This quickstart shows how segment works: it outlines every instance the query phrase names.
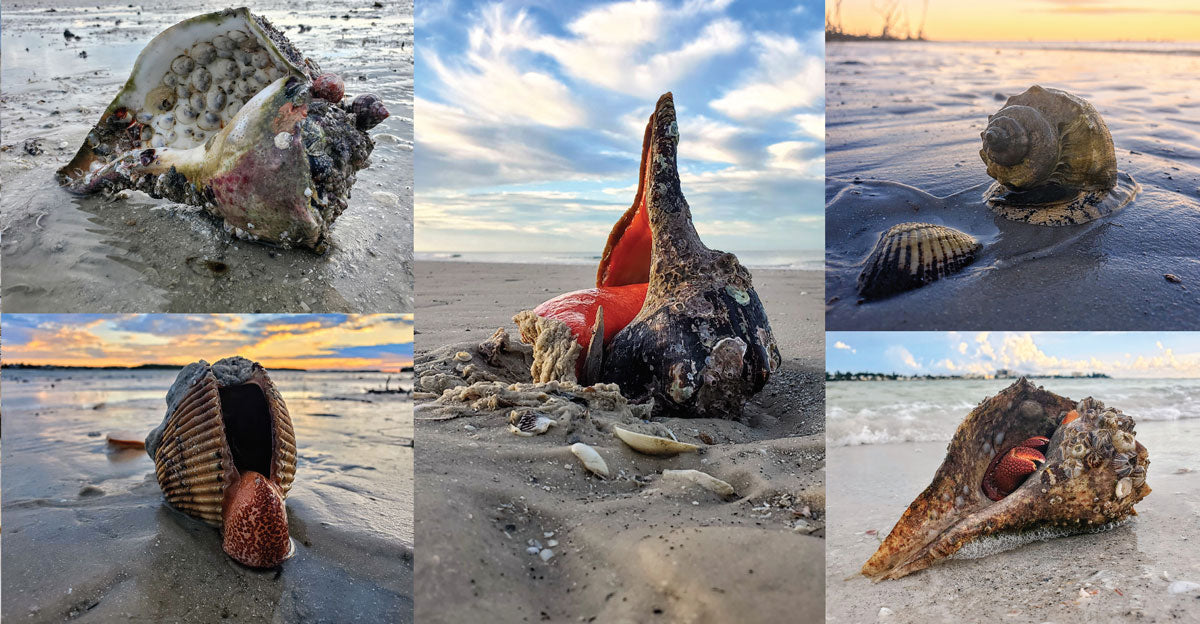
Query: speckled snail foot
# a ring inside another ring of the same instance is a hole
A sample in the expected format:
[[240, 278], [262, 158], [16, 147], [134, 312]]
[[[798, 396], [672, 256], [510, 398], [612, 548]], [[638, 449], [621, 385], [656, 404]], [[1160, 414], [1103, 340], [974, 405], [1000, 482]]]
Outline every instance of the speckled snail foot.
[[1035, 85], [1018, 95], [1009, 98], [1004, 106], [989, 118], [989, 123], [981, 134], [982, 147], [979, 153], [995, 183], [985, 192], [984, 199], [994, 212], [1009, 219], [1042, 225], [1069, 225], [1083, 223], [1111, 214], [1131, 202], [1141, 188], [1131, 177], [1118, 171], [1111, 134], [1098, 112], [1085, 100], [1067, 92]]
[[[320, 252], [326, 249], [329, 229], [346, 208], [357, 171], [368, 166], [374, 144], [364, 130], [370, 127], [343, 103], [340, 77], [322, 72], [315, 62], [302, 56], [288, 40], [266, 20], [242, 8], [201, 15], [179, 23], [158, 34], [139, 55], [131, 75], [71, 161], [57, 172], [57, 181], [69, 191], [81, 194], [137, 189], [156, 197], [200, 207], [223, 222], [224, 229], [239, 238], [289, 247], [302, 247]], [[364, 117], [372, 119], [380, 114], [370, 110]]]
[[1021, 379], [975, 408], [959, 426], [930, 485], [908, 507], [861, 572], [872, 580], [897, 579], [918, 571], [971, 547], [989, 553], [983, 544], [991, 541], [998, 549], [1019, 542], [1097, 531], [1135, 515], [1134, 506], [1152, 491], [1145, 481], [1149, 462], [1147, 449], [1136, 439], [1133, 418], [1090, 397], [1076, 403]]
[[701, 241], [692, 222], [690, 209], [682, 194], [676, 160], [679, 131], [671, 93], [661, 96], [645, 130], [637, 195], [633, 203], [613, 227], [597, 270], [596, 287], [563, 294], [515, 317], [523, 341], [534, 345], [534, 380], [565, 379], [619, 384], [622, 394], [635, 403], [653, 403], [654, 414], [684, 417], [739, 418], [746, 400], [760, 390], [782, 361], [763, 306], [753, 287], [750, 274], [732, 254], [709, 249]]
[[168, 504], [222, 531], [222, 546], [227, 554], [242, 564], [257, 568], [276, 567], [292, 553], [285, 501], [296, 474], [296, 446], [292, 423], [285, 404], [265, 370], [259, 365], [239, 356], [220, 360], [211, 366], [203, 360], [184, 367], [167, 393], [167, 410], [162, 423], [146, 438], [146, 451], [154, 461], [157, 480]]

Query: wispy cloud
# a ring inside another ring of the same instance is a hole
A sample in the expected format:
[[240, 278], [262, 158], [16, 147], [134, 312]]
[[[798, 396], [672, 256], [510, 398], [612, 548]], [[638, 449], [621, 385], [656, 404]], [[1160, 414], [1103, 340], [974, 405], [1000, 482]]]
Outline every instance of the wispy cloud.
[[[748, 238], [721, 242], [728, 250], [818, 248], [823, 245], [823, 48], [818, 44], [820, 11], [794, 12], [791, 7], [765, 8], [720, 0], [675, 2], [640, 0], [582, 7], [569, 3], [520, 10], [501, 3], [472, 3], [430, 7], [431, 21], [418, 28], [418, 91], [416, 101], [417, 248], [421, 251], [467, 251], [523, 249], [598, 252], [617, 214], [632, 202], [644, 125], [657, 96], [673, 90], [681, 126], [680, 159], [683, 188], [698, 222], [732, 224]], [[560, 205], [541, 191], [571, 192]], [[485, 237], [485, 232], [521, 232], [521, 238]], [[768, 95], [758, 91], [775, 82]]]

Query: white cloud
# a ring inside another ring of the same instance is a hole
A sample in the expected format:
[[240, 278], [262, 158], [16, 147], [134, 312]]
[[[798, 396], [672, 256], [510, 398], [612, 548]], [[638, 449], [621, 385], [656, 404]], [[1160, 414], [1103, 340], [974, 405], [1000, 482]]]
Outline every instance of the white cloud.
[[807, 53], [798, 39], [760, 32], [755, 38], [758, 49], [758, 65], [747, 82], [711, 102], [710, 107], [736, 119], [746, 120], [759, 116], [772, 115], [796, 109], [818, 106], [824, 97], [824, 59], [817, 55]]
[[916, 360], [912, 353], [904, 347], [899, 345], [893, 345], [886, 350], [886, 355], [893, 360], [898, 361], [911, 369], [919, 370], [923, 368], [922, 364]]
[[825, 129], [826, 117], [824, 113], [799, 113], [794, 116], [793, 120], [800, 130], [801, 134], [823, 141], [825, 140]]
[[853, 348], [849, 345], [839, 340], [835, 342], [834, 348], [842, 350], [848, 350], [852, 353], [856, 353], [856, 349]]
[[958, 345], [958, 352], [965, 355], [967, 353], [969, 346], [966, 342], [960, 342]]

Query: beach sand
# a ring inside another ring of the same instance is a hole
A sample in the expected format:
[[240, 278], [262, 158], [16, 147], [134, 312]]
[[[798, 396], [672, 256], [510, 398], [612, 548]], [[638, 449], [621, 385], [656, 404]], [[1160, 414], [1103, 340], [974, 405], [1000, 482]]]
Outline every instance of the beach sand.
[[[1053, 48], [1041, 44], [832, 43], [827, 49], [827, 171], [826, 192], [827, 328], [831, 330], [922, 329], [986, 330], [1193, 329], [1200, 327], [1200, 103], [1200, 51], [1183, 44], [1063, 44]], [[991, 180], [979, 155], [981, 130], [1006, 99], [1035, 84], [1064, 89], [1088, 100], [1097, 108], [1112, 133], [1119, 170], [1131, 175], [1143, 189], [1133, 203], [1111, 216], [1078, 226], [1051, 227], [1015, 222], [993, 215], [981, 199]], [[881, 233], [894, 224], [915, 221], [941, 224], [967, 232], [984, 245], [975, 261], [959, 274], [891, 298], [859, 304], [855, 280]]]
[[1194, 448], [1200, 437], [1200, 419], [1137, 422], [1137, 439], [1150, 450], [1151, 466], [1146, 479], [1153, 492], [1136, 507], [1139, 515], [1124, 525], [1104, 533], [1072, 536], [1032, 543], [982, 558], [951, 560], [894, 581], [874, 583], [857, 573], [912, 500], [926, 487], [944, 457], [946, 443], [934, 442], [829, 447], [828, 458], [827, 621], [843, 623], [878, 622], [915, 623], [991, 621], [1077, 623], [1130, 621], [1145, 622], [1194, 621], [1200, 601], [1200, 587], [1177, 595], [1170, 592], [1172, 581], [1200, 583], [1200, 544], [1195, 533], [1196, 515], [1200, 507], [1200, 467]]
[[[638, 455], [612, 438], [588, 438], [619, 478], [603, 481], [587, 475], [566, 448], [567, 433], [554, 428], [542, 437], [524, 438], [510, 434], [503, 416], [475, 414], [437, 422], [417, 419], [417, 577], [415, 590], [420, 622], [513, 621], [780, 622], [819, 619], [824, 599], [824, 439], [822, 375], [823, 333], [820, 326], [821, 274], [817, 272], [753, 270], [755, 286], [766, 308], [786, 363], [746, 409], [753, 425], [714, 419], [668, 419], [663, 423], [687, 442], [704, 433], [717, 442], [700, 453], [664, 459]], [[585, 266], [417, 262], [417, 370], [433, 350], [458, 342], [470, 348], [504, 326], [515, 334], [511, 316], [561, 292], [586, 286], [594, 281], [594, 268]], [[699, 469], [729, 482], [739, 494], [729, 501], [703, 490], [663, 481], [657, 472], [683, 468]], [[540, 558], [546, 548], [554, 553], [547, 561]]]
[[367, 395], [364, 389], [383, 387], [386, 375], [377, 373], [272, 373], [294, 421], [299, 457], [296, 480], [287, 500], [289, 528], [298, 553], [276, 570], [256, 571], [240, 566], [223, 553], [219, 531], [172, 509], [164, 501], [146, 451], [109, 447], [104, 436], [115, 429], [146, 433], [161, 421], [165, 394], [176, 372], [17, 371], [4, 370], [3, 573], [3, 619], [7, 622], [115, 621], [152, 622], [279, 621], [285, 622], [412, 621], [413, 484], [411, 404], [406, 395]]
[[[53, 173], [70, 159], [128, 76], [136, 58], [150, 39], [169, 26], [201, 12], [193, 2], [160, 0], [136, 5], [46, 1], [5, 3], [2, 20], [4, 101], [0, 102], [0, 117], [4, 130], [0, 155], [3, 294], [6, 312], [399, 312], [412, 310], [412, 186], [413, 18], [411, 1], [386, 1], [381, 9], [368, 2], [340, 0], [302, 5], [276, 0], [250, 4], [252, 11], [267, 17], [305, 54], [344, 79], [348, 95], [372, 91], [383, 97], [391, 116], [369, 133], [376, 144], [369, 168], [359, 171], [350, 204], [331, 229], [329, 252], [320, 256], [306, 250], [282, 250], [238, 240], [224, 233], [219, 222], [195, 208], [152, 198], [140, 192], [124, 192], [121, 199], [73, 196], [58, 186]], [[41, 153], [27, 153], [26, 142], [37, 142]], [[65, 40], [64, 28], [81, 38]]]

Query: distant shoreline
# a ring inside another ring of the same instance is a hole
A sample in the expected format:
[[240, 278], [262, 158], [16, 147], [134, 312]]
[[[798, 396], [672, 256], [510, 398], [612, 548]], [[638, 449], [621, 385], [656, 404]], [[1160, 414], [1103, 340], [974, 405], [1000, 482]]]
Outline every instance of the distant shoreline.
[[1095, 372], [1086, 374], [1058, 375], [1008, 374], [991, 376], [975, 375], [905, 375], [893, 373], [877, 373], [867, 372], [853, 373], [836, 371], [832, 373], [826, 371], [825, 376], [826, 382], [835, 381], [921, 381], [944, 380], [1015, 380], [1023, 378], [1036, 379], [1113, 379], [1108, 374]]

